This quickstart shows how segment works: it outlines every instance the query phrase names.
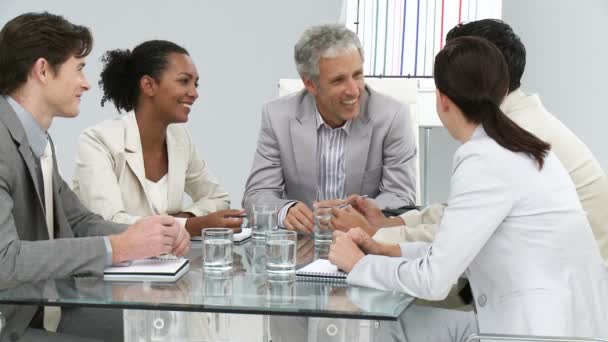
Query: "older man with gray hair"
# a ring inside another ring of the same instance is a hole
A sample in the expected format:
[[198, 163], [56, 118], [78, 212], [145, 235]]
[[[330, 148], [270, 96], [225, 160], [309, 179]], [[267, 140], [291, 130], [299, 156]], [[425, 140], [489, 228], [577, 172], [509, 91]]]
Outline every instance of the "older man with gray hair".
[[368, 195], [382, 210], [415, 204], [415, 163], [416, 149], [408, 106], [365, 85], [363, 66], [363, 50], [356, 34], [340, 24], [316, 25], [305, 31], [295, 46], [295, 60], [297, 69], [305, 87], [302, 91], [271, 101], [264, 105], [257, 148], [243, 199], [243, 207], [249, 209], [256, 203], [276, 204], [279, 208], [278, 225], [293, 231], [313, 232], [312, 203], [318, 201], [336, 202], [352, 194]]

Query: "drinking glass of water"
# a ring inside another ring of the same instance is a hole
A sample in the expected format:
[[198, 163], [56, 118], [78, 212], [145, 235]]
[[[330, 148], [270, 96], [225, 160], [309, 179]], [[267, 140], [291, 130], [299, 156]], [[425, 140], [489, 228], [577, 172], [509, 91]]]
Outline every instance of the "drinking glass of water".
[[266, 204], [254, 204], [252, 210], [253, 208], [253, 224], [251, 225], [252, 231], [252, 238], [257, 239], [264, 239], [267, 232], [277, 229], [277, 219], [278, 209], [276, 205]]
[[278, 230], [266, 232], [266, 270], [267, 274], [289, 274], [295, 272], [296, 262], [296, 251], [297, 235], [296, 231]]
[[332, 237], [333, 231], [331, 225], [332, 211], [333, 207], [316, 204], [313, 205], [314, 223], [314, 229], [313, 227], [315, 245], [328, 245], [332, 243]]
[[207, 228], [202, 230], [203, 244], [203, 266], [206, 271], [227, 271], [232, 269], [233, 260], [232, 257], [233, 235], [233, 231], [228, 228]]
[[256, 240], [252, 240], [247, 246], [247, 254], [251, 255], [250, 268], [248, 272], [250, 272], [253, 274], [264, 275], [266, 272], [266, 249], [265, 240], [258, 239]]
[[283, 275], [277, 275], [269, 274], [266, 280], [267, 299], [268, 303], [273, 304], [293, 304], [296, 294], [296, 278], [295, 274]]
[[233, 275], [231, 271], [221, 271], [217, 272], [203, 272], [202, 284], [203, 292], [202, 290], [203, 299], [205, 304], [215, 305], [228, 304], [232, 301], [233, 291]]

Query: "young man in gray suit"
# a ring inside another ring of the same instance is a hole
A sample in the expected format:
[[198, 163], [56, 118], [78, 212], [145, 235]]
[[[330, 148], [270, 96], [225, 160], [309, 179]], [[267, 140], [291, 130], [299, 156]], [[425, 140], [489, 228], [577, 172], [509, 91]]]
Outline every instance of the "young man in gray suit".
[[415, 204], [415, 167], [416, 147], [408, 106], [377, 92], [364, 84], [363, 51], [357, 35], [342, 25], [332, 24], [312, 27], [305, 31], [295, 46], [295, 63], [305, 87], [302, 91], [267, 103], [263, 109], [257, 149], [243, 199], [243, 207], [250, 209], [254, 203], [276, 204], [280, 208], [278, 225], [291, 230], [311, 232], [313, 228], [313, 215], [310, 209], [314, 201], [331, 201], [335, 203], [351, 194], [366, 194], [381, 208], [390, 209]]
[[[183, 255], [189, 250], [189, 234], [170, 217], [160, 216], [146, 218], [129, 227], [106, 221], [84, 208], [58, 173], [53, 144], [47, 132], [54, 117], [75, 117], [79, 112], [80, 97], [90, 88], [82, 70], [92, 46], [91, 32], [85, 27], [72, 24], [62, 17], [44, 12], [20, 15], [7, 23], [0, 32], [0, 288], [14, 287], [20, 284], [85, 274], [102, 275], [105, 267], [111, 264], [168, 253]], [[83, 309], [59, 309], [47, 307], [1, 305], [0, 310], [8, 322], [0, 334], [0, 340], [38, 341], [42, 340], [55, 341], [83, 340], [66, 334], [75, 331], [82, 336], [103, 337], [100, 332], [110, 316], [119, 319], [113, 332], [105, 331], [111, 340], [122, 339], [122, 315]]]

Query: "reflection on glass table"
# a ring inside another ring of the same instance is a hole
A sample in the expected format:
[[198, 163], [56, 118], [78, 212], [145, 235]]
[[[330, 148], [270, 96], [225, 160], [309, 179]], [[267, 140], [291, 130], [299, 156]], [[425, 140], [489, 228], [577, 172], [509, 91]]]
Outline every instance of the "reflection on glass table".
[[[222, 273], [202, 271], [202, 243], [194, 243], [188, 257], [191, 262], [190, 271], [175, 283], [163, 284], [141, 282], [125, 283], [104, 281], [96, 277], [82, 277], [22, 284], [14, 288], [0, 290], [0, 304], [100, 307], [110, 307], [134, 310], [189, 312], [206, 312], [209, 323], [221, 332], [223, 323], [209, 318], [214, 314], [227, 313], [258, 315], [338, 318], [379, 321], [395, 321], [412, 302], [412, 298], [404, 294], [352, 287], [343, 282], [339, 283], [303, 281], [292, 275], [285, 277], [266, 276], [265, 242], [253, 240], [233, 247], [233, 266], [231, 271]], [[310, 236], [298, 236], [296, 258], [298, 268], [326, 255], [327, 251], [316, 250], [314, 242]], [[150, 318], [146, 324], [153, 326], [156, 321], [158, 333], [163, 334], [169, 328], [161, 323], [178, 318], [179, 313], [156, 313], [157, 317]], [[126, 315], [139, 315], [128, 311]], [[176, 327], [181, 330], [190, 328]]]

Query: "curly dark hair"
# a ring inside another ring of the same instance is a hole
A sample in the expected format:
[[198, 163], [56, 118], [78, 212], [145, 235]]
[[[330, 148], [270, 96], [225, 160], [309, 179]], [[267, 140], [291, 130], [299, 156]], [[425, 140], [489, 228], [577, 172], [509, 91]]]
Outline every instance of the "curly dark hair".
[[132, 51], [119, 49], [107, 51], [102, 57], [101, 60], [104, 65], [100, 77], [99, 85], [103, 92], [103, 97], [100, 104], [104, 105], [106, 101], [111, 101], [119, 111], [123, 110], [128, 112], [135, 109], [140, 92], [139, 82], [142, 77], [147, 75], [158, 81], [161, 74], [166, 68], [168, 61], [168, 55], [172, 53], [178, 53], [188, 55], [187, 50], [176, 44], [168, 41], [160, 40], [150, 40], [142, 43], [135, 47]]

